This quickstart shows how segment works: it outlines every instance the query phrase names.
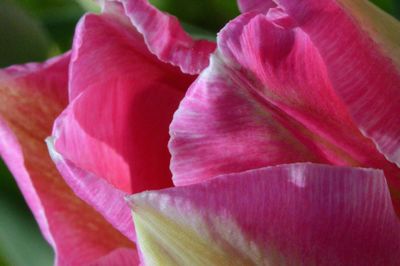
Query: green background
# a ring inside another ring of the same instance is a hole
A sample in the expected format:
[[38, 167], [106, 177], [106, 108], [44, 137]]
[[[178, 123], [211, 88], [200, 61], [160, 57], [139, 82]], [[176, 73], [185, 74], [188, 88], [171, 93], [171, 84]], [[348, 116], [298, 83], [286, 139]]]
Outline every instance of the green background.
[[[90, 0], [73, 1], [69, 0], [0, 0], [0, 67], [32, 61], [41, 61], [53, 55], [66, 51], [70, 48], [75, 25], [85, 11], [97, 9]], [[53, 252], [42, 236], [12, 177], [7, 170], [6, 166], [0, 160], [0, 266], [10, 265], [15, 266], [44, 266], [53, 264]], [[234, 0], [151, 0], [159, 8], [175, 15], [182, 21], [187, 29], [195, 36], [207, 36], [212, 39], [227, 21], [239, 14]], [[376, 4], [399, 19], [400, 13], [400, 0], [375, 0]]]

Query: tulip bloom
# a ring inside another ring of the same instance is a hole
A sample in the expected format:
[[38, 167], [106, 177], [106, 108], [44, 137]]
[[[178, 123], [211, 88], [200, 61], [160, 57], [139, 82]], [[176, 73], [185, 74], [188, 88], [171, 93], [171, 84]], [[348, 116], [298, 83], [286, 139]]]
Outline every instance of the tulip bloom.
[[[396, 265], [400, 259], [400, 213], [400, 94], [398, 90], [400, 83], [399, 23], [364, 1], [318, 1], [314, 0], [238, 1], [243, 14], [227, 24], [219, 34], [216, 52], [214, 43], [191, 39], [180, 27], [176, 19], [160, 12], [143, 0], [102, 1], [102, 15], [87, 14], [78, 24], [71, 52], [45, 63], [11, 67], [1, 72], [0, 134], [4, 136], [0, 144], [1, 154], [16, 178], [47, 239], [56, 250], [58, 265], [138, 265], [139, 261], [146, 265]], [[52, 159], [64, 180], [58, 175], [47, 154], [42, 139], [51, 134], [47, 141]], [[135, 226], [131, 225], [130, 206]]]

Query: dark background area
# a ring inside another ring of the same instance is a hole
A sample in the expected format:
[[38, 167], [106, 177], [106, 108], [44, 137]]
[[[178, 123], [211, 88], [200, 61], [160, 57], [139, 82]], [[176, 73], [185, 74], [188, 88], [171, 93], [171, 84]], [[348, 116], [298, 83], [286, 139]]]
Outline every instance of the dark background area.
[[[97, 7], [89, 0], [0, 0], [0, 67], [32, 61], [40, 61], [70, 49], [72, 39], [75, 26], [80, 17], [89, 10], [96, 11]], [[44, 266], [53, 264], [53, 252], [42, 236], [13, 178], [2, 161], [0, 159], [0, 266], [10, 265], [15, 266]], [[175, 15], [184, 23], [184, 27], [195, 36], [205, 36], [213, 40], [216, 33], [225, 23], [239, 14], [235, 1], [231, 0], [152, 0], [151, 2], [163, 10]], [[398, 18], [400, 17], [400, 0], [373, 0], [377, 5]]]

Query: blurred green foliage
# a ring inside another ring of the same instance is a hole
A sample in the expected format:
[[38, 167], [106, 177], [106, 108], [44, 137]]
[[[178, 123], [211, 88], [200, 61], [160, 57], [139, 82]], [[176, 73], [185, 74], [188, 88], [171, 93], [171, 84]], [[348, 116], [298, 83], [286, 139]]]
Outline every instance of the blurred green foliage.
[[157, 6], [160, 9], [176, 16], [182, 21], [213, 33], [218, 32], [226, 23], [228, 21], [239, 15], [239, 11], [234, 0], [150, 0], [150, 2]]
[[50, 38], [58, 47], [62, 51], [67, 51], [70, 47], [76, 23], [84, 12], [83, 8], [75, 1], [71, 0], [12, 0], [18, 3], [27, 13], [38, 20], [43, 27]]
[[17, 6], [8, 0], [0, 1], [0, 62], [2, 67], [10, 64], [21, 63], [25, 62], [27, 60], [42, 60], [47, 57], [51, 44], [47, 34], [42, 28], [39, 21], [29, 16]]
[[[93, 3], [89, 0], [0, 0], [0, 66], [4, 66], [31, 61], [41, 61], [54, 54], [63, 52], [70, 49], [75, 25], [86, 9], [94, 10]], [[25, 265], [40, 266], [53, 265], [53, 255], [51, 249], [42, 237], [37, 226], [12, 177], [7, 170], [4, 164], [0, 160], [0, 265], [25, 266]], [[185, 28], [196, 37], [202, 37], [215, 38], [215, 34], [231, 19], [239, 14], [236, 4], [234, 0], [149, 0], [160, 9], [175, 15], [183, 22]], [[400, 0], [371, 0], [376, 4], [396, 17], [400, 19]]]
[[399, 19], [400, 17], [400, 1], [398, 0], [371, 0], [371, 2], [372, 2], [387, 12], [391, 14]]

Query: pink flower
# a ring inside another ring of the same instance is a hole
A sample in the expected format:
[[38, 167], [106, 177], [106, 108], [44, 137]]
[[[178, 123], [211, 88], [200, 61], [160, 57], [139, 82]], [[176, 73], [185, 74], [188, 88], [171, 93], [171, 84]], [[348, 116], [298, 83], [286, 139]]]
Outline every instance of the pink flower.
[[[15, 177], [46, 239], [54, 247], [57, 265], [134, 265], [139, 263], [134, 242], [135, 236], [130, 210], [124, 199], [124, 195], [149, 189], [165, 188], [172, 185], [169, 167], [170, 156], [167, 148], [169, 124], [175, 111], [187, 88], [197, 75], [208, 63], [209, 55], [215, 48], [215, 44], [208, 41], [194, 41], [184, 32], [175, 18], [160, 12], [142, 0], [103, 2], [103, 14], [86, 14], [78, 24], [71, 52], [44, 63], [10, 67], [0, 71], [0, 153]], [[44, 139], [52, 134], [47, 140], [52, 158], [64, 179], [58, 173], [49, 156]]]
[[[58, 265], [138, 265], [139, 261], [146, 265], [397, 265], [400, 258], [400, 209], [400, 49], [400, 24], [365, 1], [335, 0], [318, 1], [314, 0], [238, 1], [243, 14], [227, 24], [218, 36], [217, 50], [212, 42], [192, 40], [180, 27], [176, 19], [156, 10], [144, 0], [102, 1], [104, 12], [100, 15], [87, 14], [79, 23], [71, 52], [45, 63], [10, 67], [0, 72], [0, 135], [0, 152], [16, 178], [46, 238], [56, 251]], [[52, 165], [43, 141], [50, 134], [47, 143], [52, 158], [64, 181]], [[131, 223], [132, 208], [135, 227]]]

